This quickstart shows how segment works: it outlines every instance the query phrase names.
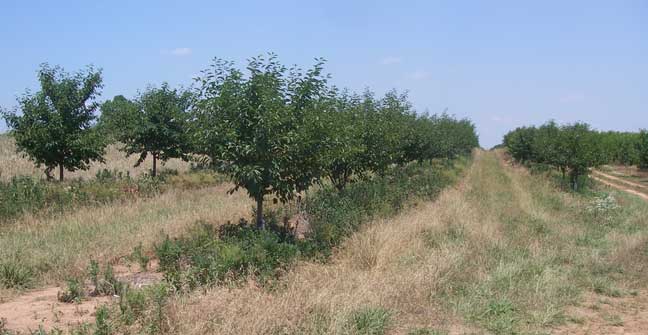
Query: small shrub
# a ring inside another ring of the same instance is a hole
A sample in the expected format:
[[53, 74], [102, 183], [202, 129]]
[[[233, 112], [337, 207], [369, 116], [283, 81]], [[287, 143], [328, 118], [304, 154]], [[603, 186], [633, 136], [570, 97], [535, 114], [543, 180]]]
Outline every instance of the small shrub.
[[143, 251], [143, 247], [141, 243], [139, 245], [135, 247], [131, 255], [130, 256], [131, 261], [137, 261], [142, 271], [146, 271], [148, 267], [148, 265], [150, 261], [150, 257], [146, 256]]
[[109, 320], [110, 314], [109, 310], [105, 305], [98, 308], [96, 312], [95, 319], [95, 330], [94, 335], [113, 335], [112, 328]]
[[33, 281], [35, 275], [33, 271], [28, 267], [19, 263], [15, 262], [10, 262], [6, 263], [0, 263], [0, 286], [9, 289], [20, 289], [29, 288]]
[[390, 321], [390, 313], [386, 310], [382, 308], [365, 308], [354, 312], [349, 316], [348, 323], [351, 334], [358, 335], [380, 335], [385, 334]]
[[157, 284], [159, 285], [152, 286], [150, 290], [152, 297], [153, 311], [151, 319], [149, 325], [148, 329], [151, 334], [158, 334], [163, 332], [167, 330], [165, 326], [166, 317], [164, 313], [164, 309], [169, 295], [169, 291], [167, 286], [163, 284]]
[[106, 265], [103, 272], [103, 278], [99, 277], [101, 273], [98, 262], [91, 260], [88, 270], [88, 276], [94, 286], [94, 289], [92, 295], [98, 296], [113, 295], [119, 295], [125, 290], [125, 284], [119, 281], [114, 275], [113, 269], [110, 263]]
[[490, 301], [481, 317], [485, 323], [486, 328], [497, 334], [514, 334], [516, 333], [515, 329], [517, 322], [515, 315], [516, 309], [512, 303], [504, 298], [500, 300], [496, 300]]
[[84, 288], [80, 280], [72, 278], [67, 280], [67, 288], [63, 291], [58, 293], [57, 296], [58, 300], [65, 303], [80, 302], [85, 295]]
[[142, 316], [147, 306], [147, 296], [145, 291], [140, 289], [136, 290], [132, 289], [126, 289], [120, 296], [119, 305], [122, 317], [122, 319], [126, 325], [130, 325], [134, 323], [134, 321]]

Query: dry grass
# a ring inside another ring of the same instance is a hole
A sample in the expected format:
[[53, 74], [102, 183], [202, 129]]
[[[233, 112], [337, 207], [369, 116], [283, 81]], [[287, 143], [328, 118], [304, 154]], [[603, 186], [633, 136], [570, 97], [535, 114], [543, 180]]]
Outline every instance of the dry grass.
[[229, 196], [225, 193], [231, 185], [223, 184], [218, 186], [195, 190], [171, 190], [155, 198], [123, 203], [119, 202], [101, 207], [89, 207], [52, 217], [25, 216], [8, 226], [0, 228], [0, 264], [7, 262], [17, 262], [30, 268], [40, 274], [37, 284], [58, 282], [83, 271], [88, 265], [91, 258], [105, 262], [128, 254], [141, 242], [147, 250], [155, 242], [161, 240], [165, 235], [176, 236], [184, 232], [198, 220], [203, 220], [217, 224], [224, 223], [228, 220], [236, 221], [240, 218], [249, 216], [252, 203], [244, 192], [237, 192]]
[[[87, 179], [95, 177], [97, 172], [104, 169], [123, 171], [124, 173], [128, 172], [133, 178], [148, 172], [151, 169], [152, 161], [150, 157], [137, 168], [134, 167], [138, 157], [137, 155], [126, 157], [124, 153], [120, 151], [118, 145], [114, 144], [107, 148], [105, 157], [106, 163], [94, 162], [89, 170], [81, 170], [73, 172], [66, 171], [65, 176], [66, 179], [73, 179], [78, 178]], [[16, 147], [13, 138], [5, 134], [0, 134], [0, 179], [7, 180], [15, 176], [22, 176], [26, 175], [45, 179], [44, 168], [37, 168], [31, 160], [16, 152]], [[161, 169], [173, 169], [182, 172], [188, 170], [190, 164], [178, 159], [170, 159]]]
[[[623, 294], [630, 288], [644, 285], [638, 279], [645, 275], [647, 229], [648, 207], [644, 202], [618, 194], [623, 209], [613, 212], [613, 223], [584, 213], [589, 199], [556, 191], [545, 178], [530, 175], [524, 170], [503, 166], [497, 153], [479, 152], [462, 183], [458, 187], [444, 191], [437, 202], [425, 204], [387, 221], [375, 222], [353, 236], [337, 252], [332, 263], [326, 264], [307, 263], [298, 265], [274, 289], [260, 288], [251, 283], [242, 287], [219, 287], [192, 295], [177, 297], [169, 307], [170, 323], [174, 332], [180, 334], [381, 334], [406, 334], [420, 329], [447, 331], [452, 334], [491, 332], [497, 334], [530, 333], [544, 332], [565, 321], [563, 310], [571, 304], [578, 303], [583, 291], [595, 291], [610, 295]], [[373, 321], [371, 332], [359, 326], [358, 313]]]

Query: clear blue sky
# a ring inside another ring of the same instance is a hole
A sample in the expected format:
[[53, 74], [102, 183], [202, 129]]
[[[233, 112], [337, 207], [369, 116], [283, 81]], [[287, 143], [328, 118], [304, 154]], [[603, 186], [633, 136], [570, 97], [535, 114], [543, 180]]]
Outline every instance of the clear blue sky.
[[[523, 124], [538, 124], [552, 118], [561, 122], [586, 121], [598, 129], [635, 130], [648, 127], [648, 1], [336, 1], [34, 1], [2, 0], [0, 6], [0, 105], [8, 108], [15, 105], [15, 97], [28, 88], [37, 89], [35, 71], [41, 62], [61, 65], [71, 72], [91, 63], [104, 69], [103, 100], [118, 94], [131, 96], [147, 85], [167, 81], [174, 85], [185, 85], [216, 56], [242, 64], [246, 58], [270, 51], [276, 52], [284, 63], [308, 66], [315, 57], [325, 57], [335, 85], [358, 90], [369, 87], [381, 94], [391, 88], [410, 91], [411, 100], [419, 111], [441, 112], [447, 107], [451, 114], [472, 119], [477, 125], [482, 145], [488, 147], [498, 143], [507, 130]], [[0, 121], [0, 131], [7, 127]]]

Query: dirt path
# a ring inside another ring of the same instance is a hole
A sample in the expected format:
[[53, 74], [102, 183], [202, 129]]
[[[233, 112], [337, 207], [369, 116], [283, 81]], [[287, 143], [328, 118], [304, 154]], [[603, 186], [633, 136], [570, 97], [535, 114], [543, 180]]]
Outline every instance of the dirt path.
[[644, 335], [648, 333], [648, 292], [642, 291], [635, 296], [630, 296], [618, 298], [613, 298], [592, 294], [587, 295], [583, 302], [579, 306], [570, 308], [566, 313], [567, 317], [571, 322], [552, 331], [552, 334], [559, 335], [604, 335], [611, 334]]
[[648, 191], [648, 186], [630, 181], [611, 175], [597, 170], [593, 170], [593, 174], [595, 174], [606, 178], [611, 180], [635, 187], [644, 190]]
[[647, 201], [648, 201], [648, 194], [637, 191], [630, 188], [619, 185], [619, 184], [608, 181], [594, 175], [590, 176], [595, 180], [601, 183], [611, 187], [637, 196]]
[[[64, 330], [73, 328], [82, 324], [94, 322], [95, 312], [100, 306], [119, 302], [119, 296], [109, 296], [91, 297], [87, 294], [83, 300], [77, 303], [62, 303], [58, 301], [58, 294], [64, 289], [60, 287], [48, 287], [27, 292], [5, 303], [0, 303], [0, 318], [4, 323], [4, 327], [9, 330], [30, 332], [42, 327], [46, 330], [59, 329]], [[162, 274], [154, 270], [158, 265], [153, 263], [150, 271], [133, 271], [138, 266], [115, 265], [114, 270], [118, 279], [132, 287], [137, 288], [159, 282], [162, 278]]]

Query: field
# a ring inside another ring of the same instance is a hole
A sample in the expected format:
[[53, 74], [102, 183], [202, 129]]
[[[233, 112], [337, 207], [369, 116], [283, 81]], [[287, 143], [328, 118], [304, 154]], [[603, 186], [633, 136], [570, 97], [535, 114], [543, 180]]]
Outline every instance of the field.
[[[510, 163], [501, 151], [477, 151], [470, 161], [443, 168], [446, 179], [455, 181], [432, 200], [414, 198], [399, 212], [381, 210], [338, 246], [327, 261], [306, 258], [286, 268], [268, 285], [251, 276], [190, 291], [170, 293], [162, 307], [158, 331], [175, 334], [607, 334], [639, 333], [648, 326], [648, 288], [645, 281], [648, 250], [648, 202], [626, 193], [595, 185], [587, 194], [569, 193], [559, 189], [551, 175], [529, 173], [526, 169]], [[5, 328], [22, 331], [44, 325], [48, 328], [73, 329], [80, 322], [94, 323], [101, 305], [107, 304], [112, 313], [108, 319], [114, 332], [136, 331], [118, 320], [120, 299], [89, 296], [73, 305], [53, 301], [71, 275], [82, 276], [91, 259], [114, 266], [116, 276], [127, 283], [149, 285], [163, 280], [154, 249], [168, 234], [171, 238], [185, 235], [200, 221], [216, 226], [250, 217], [251, 200], [241, 191], [227, 196], [228, 183], [187, 189], [173, 188], [156, 196], [87, 207], [83, 206], [55, 215], [26, 214], [0, 229], [0, 264], [16, 264], [33, 272], [28, 287], [0, 290], [0, 317], [5, 317]], [[138, 269], [137, 260], [127, 256], [139, 247], [152, 261], [147, 269]], [[128, 168], [125, 158], [118, 158], [106, 168]], [[142, 320], [152, 320], [152, 310]]]
[[[151, 159], [150, 157], [137, 168], [134, 166], [137, 161], [137, 156], [126, 157], [124, 153], [119, 150], [119, 145], [114, 144], [109, 146], [106, 151], [105, 159], [107, 163], [94, 162], [90, 169], [72, 172], [68, 172], [66, 176], [72, 179], [90, 179], [95, 177], [98, 172], [104, 169], [120, 171], [124, 173], [128, 173], [133, 177], [137, 177], [148, 172], [151, 167]], [[0, 176], [0, 180], [7, 180], [14, 176], [30, 176], [45, 179], [44, 168], [39, 169], [29, 160], [16, 151], [16, 147], [13, 139], [9, 136], [5, 134], [0, 134]], [[189, 169], [190, 164], [178, 159], [170, 159], [163, 168], [184, 172]]]

